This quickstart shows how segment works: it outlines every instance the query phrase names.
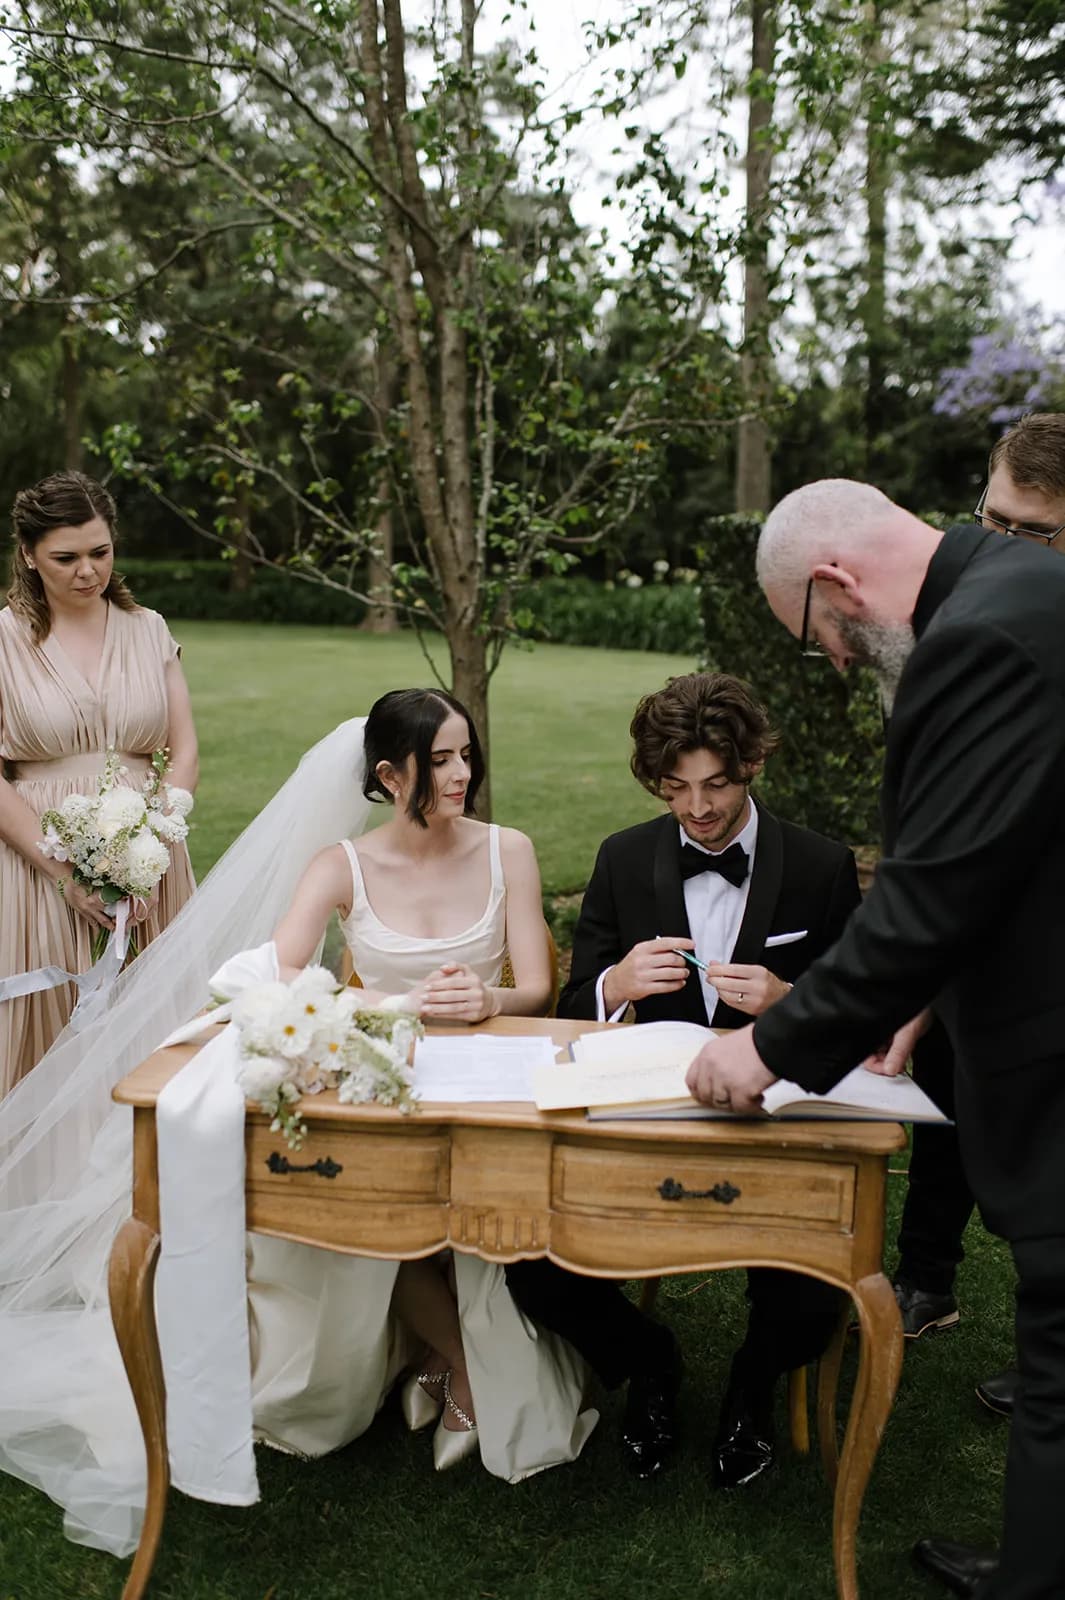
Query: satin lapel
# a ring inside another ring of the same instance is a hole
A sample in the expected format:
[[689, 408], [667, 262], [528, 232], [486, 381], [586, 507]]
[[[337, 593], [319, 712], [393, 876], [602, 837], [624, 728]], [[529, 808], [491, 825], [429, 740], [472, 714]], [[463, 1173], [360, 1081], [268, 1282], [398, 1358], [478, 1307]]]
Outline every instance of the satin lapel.
[[[680, 871], [680, 844], [678, 824], [671, 815], [663, 819], [663, 825], [659, 831], [655, 853], [653, 878], [657, 926], [655, 934], [691, 937], [684, 897], [683, 882]], [[675, 1007], [680, 1020], [690, 1019], [705, 1025], [707, 1016], [699, 975], [695, 969], [690, 969], [686, 987], [670, 999], [671, 1008]]]
[[782, 882], [783, 864], [782, 828], [776, 818], [759, 805], [758, 834], [750, 885], [744, 916], [731, 957], [732, 961], [739, 964], [758, 964], [763, 960], [765, 940], [769, 933]]

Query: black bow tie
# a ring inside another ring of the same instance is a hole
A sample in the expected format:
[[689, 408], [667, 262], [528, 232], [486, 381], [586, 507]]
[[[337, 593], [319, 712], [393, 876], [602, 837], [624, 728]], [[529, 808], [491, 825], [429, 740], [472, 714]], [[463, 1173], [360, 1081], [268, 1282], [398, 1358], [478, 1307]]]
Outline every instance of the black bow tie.
[[749, 870], [749, 862], [747, 854], [738, 842], [734, 842], [724, 852], [714, 855], [708, 854], [687, 844], [682, 844], [680, 854], [681, 875], [684, 880], [706, 871], [720, 874], [734, 886], [739, 887], [746, 880]]

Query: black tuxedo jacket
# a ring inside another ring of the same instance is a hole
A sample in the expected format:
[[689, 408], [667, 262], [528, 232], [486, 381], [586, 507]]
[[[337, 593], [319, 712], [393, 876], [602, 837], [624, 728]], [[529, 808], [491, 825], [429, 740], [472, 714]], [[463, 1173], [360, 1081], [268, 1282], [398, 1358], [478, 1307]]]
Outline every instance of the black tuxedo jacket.
[[888, 730], [882, 793], [885, 853], [872, 888], [835, 949], [813, 965], [800, 986], [756, 1022], [754, 1040], [770, 1070], [822, 1090], [900, 1024], [932, 1002], [950, 1034], [957, 1059], [957, 1121], [967, 1173], [988, 1224], [1010, 1238], [1065, 1233], [1065, 563], [1059, 554], [970, 526], [949, 529], [929, 564], [914, 615], [915, 648], [902, 674]]
[[[835, 942], [860, 896], [853, 852], [812, 832], [780, 821], [760, 805], [758, 834], [745, 913], [731, 958], [734, 962], [764, 965], [785, 981], [794, 982], [812, 960]], [[668, 814], [610, 836], [602, 845], [584, 899], [575, 935], [571, 976], [557, 1003], [560, 1017], [595, 1018], [598, 975], [626, 955], [635, 944], [662, 935], [690, 937], [680, 869], [680, 839], [676, 818]], [[687, 1020], [706, 1025], [700, 973], [690, 968], [686, 988], [669, 995], [648, 997], [635, 1003], [636, 1021]], [[719, 1003], [713, 1025], [739, 1028], [751, 1021], [747, 1015]], [[767, 936], [806, 929], [804, 939], [765, 950]]]

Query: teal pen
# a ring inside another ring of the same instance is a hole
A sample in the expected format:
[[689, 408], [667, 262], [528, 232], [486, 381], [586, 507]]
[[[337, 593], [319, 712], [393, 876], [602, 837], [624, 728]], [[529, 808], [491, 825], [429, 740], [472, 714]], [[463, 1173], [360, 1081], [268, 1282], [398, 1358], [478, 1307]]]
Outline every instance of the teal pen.
[[679, 955], [692, 966], [705, 973], [709, 970], [707, 964], [695, 956], [694, 953], [680, 949], [674, 949], [672, 953]]

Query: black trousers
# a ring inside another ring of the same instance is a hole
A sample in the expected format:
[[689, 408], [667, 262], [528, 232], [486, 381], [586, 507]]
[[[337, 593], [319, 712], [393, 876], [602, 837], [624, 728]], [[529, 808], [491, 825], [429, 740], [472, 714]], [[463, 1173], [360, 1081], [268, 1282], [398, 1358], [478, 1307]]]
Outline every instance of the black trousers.
[[1065, 1433], [1065, 1237], [1014, 1242], [1011, 1247], [1018, 1276], [1016, 1295], [1016, 1331], [1021, 1384], [1011, 1426], [1004, 1497], [1004, 1524], [999, 1572], [979, 1593], [980, 1600], [1060, 1600], [1065, 1593]]
[[[964, 1257], [962, 1238], [973, 1209], [974, 1199], [964, 1172], [956, 1128], [925, 1124], [913, 1125], [908, 1185], [898, 1238], [899, 1259], [896, 1276], [931, 1294], [947, 1294], [952, 1290], [957, 1267]], [[937, 1020], [916, 1046], [913, 1056], [913, 1078], [947, 1116], [953, 1118], [955, 1105], [953, 1049], [941, 1024]]]
[[[528, 1317], [567, 1339], [587, 1361], [607, 1388], [616, 1387], [634, 1374], [654, 1370], [671, 1352], [673, 1338], [663, 1326], [645, 1315], [623, 1292], [619, 1281], [588, 1277], [568, 1271], [545, 1259], [515, 1262], [505, 1268], [508, 1285], [517, 1304]], [[751, 1306], [746, 1337], [734, 1359], [733, 1374], [737, 1381], [754, 1386], [772, 1383], [783, 1372], [817, 1359], [827, 1346], [842, 1310], [842, 1293], [816, 1279], [778, 1269], [758, 1268], [748, 1272], [748, 1296]]]

